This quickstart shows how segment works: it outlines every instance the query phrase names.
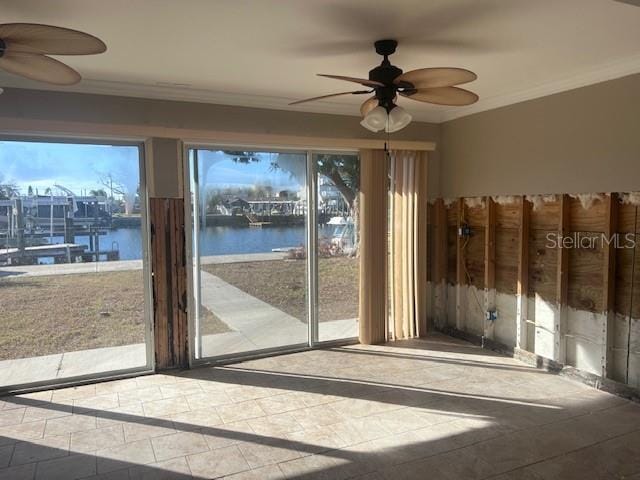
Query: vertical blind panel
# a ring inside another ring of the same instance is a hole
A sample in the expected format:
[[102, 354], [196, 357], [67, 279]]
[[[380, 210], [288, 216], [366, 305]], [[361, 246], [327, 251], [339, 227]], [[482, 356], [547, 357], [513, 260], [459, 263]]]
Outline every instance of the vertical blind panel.
[[426, 194], [426, 154], [412, 151], [391, 151], [391, 225], [391, 239], [390, 243], [392, 264], [390, 273], [393, 277], [390, 282], [391, 321], [392, 329], [389, 336], [393, 339], [402, 339], [420, 336], [426, 334]]

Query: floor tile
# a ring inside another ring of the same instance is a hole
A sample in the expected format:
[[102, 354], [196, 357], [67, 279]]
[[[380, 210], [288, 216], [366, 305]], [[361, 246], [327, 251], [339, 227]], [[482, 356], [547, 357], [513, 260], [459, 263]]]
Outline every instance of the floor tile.
[[234, 422], [236, 423], [223, 424], [208, 428], [203, 430], [205, 439], [210, 449], [216, 449], [226, 447], [247, 441], [248, 442], [256, 440], [256, 435], [246, 421]]
[[25, 406], [20, 408], [4, 410], [0, 410], [0, 427], [13, 425], [21, 423], [26, 410]]
[[22, 465], [0, 470], [0, 480], [33, 480], [35, 474], [36, 466], [35, 462], [30, 464]]
[[155, 455], [157, 461], [162, 461], [177, 457], [208, 451], [209, 448], [202, 434], [194, 432], [181, 432], [173, 434], [152, 438], [151, 441]]
[[0, 469], [5, 468], [9, 465], [14, 448], [14, 445], [6, 445], [8, 446], [0, 447]]
[[180, 457], [169, 460], [148, 464], [150, 465], [131, 467], [128, 472], [130, 480], [185, 480], [193, 478], [185, 457]]
[[169, 479], [200, 478], [227, 477], [236, 480], [296, 478], [384, 480], [436, 478], [446, 480], [478, 479], [511, 480], [632, 478], [640, 473], [640, 406], [555, 375], [536, 370], [514, 360], [453, 339], [438, 336], [435, 340], [409, 340], [386, 345], [338, 347], [254, 360], [228, 366], [148, 376], [0, 399], [0, 479], [71, 478], [81, 475], [88, 480]]
[[215, 478], [245, 471], [251, 468], [237, 446], [230, 446], [198, 454], [187, 456], [188, 464], [193, 475], [202, 478]]
[[282, 414], [270, 415], [247, 420], [247, 422], [254, 432], [259, 435], [268, 436], [276, 436], [280, 437], [285, 434], [303, 430], [303, 428], [300, 423], [296, 420], [294, 416], [289, 413], [280, 413]]
[[216, 407], [216, 410], [222, 419], [224, 423], [232, 423], [243, 420], [265, 416], [265, 413], [254, 399], [246, 401]]
[[46, 420], [45, 434], [46, 436], [68, 434], [75, 432], [97, 429], [97, 424], [96, 417], [92, 415], [72, 414], [74, 415], [58, 418]]
[[255, 469], [223, 477], [226, 480], [285, 480], [286, 478], [279, 467], [276, 464]]
[[111, 447], [125, 443], [124, 431], [122, 425], [117, 425], [106, 427], [88, 431], [80, 432], [75, 432], [71, 434], [71, 442], [70, 451], [77, 453], [85, 453], [94, 452], [100, 449]]
[[41, 462], [37, 464], [35, 480], [68, 480], [84, 478], [96, 474], [96, 456], [88, 454], [79, 454]]
[[294, 443], [288, 441], [266, 437], [260, 443], [254, 442], [245, 442], [238, 445], [239, 449], [251, 468], [258, 468], [264, 466], [278, 463], [297, 458], [303, 455], [296, 447]]
[[173, 421], [168, 418], [149, 418], [141, 417], [137, 422], [127, 422], [122, 425], [126, 444], [127, 443], [134, 442], [139, 440], [161, 436], [176, 433], [174, 426]]
[[96, 451], [97, 463], [97, 470], [99, 474], [131, 467], [137, 465], [149, 464], [156, 461], [150, 441], [146, 439]]
[[62, 435], [60, 436], [50, 436], [44, 438], [16, 444], [11, 461], [11, 465], [19, 465], [69, 455], [69, 447], [70, 439], [69, 435]]
[[169, 399], [157, 400], [145, 402], [143, 404], [143, 408], [146, 416], [151, 417], [167, 416], [170, 415], [183, 412], [190, 410], [185, 397], [174, 397]]

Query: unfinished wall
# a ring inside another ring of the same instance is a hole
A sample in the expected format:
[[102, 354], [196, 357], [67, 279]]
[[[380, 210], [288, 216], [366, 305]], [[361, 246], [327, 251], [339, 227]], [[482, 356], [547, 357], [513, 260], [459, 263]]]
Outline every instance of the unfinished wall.
[[638, 116], [640, 109], [640, 74], [638, 74], [472, 115], [443, 123], [441, 147], [442, 165], [441, 180], [443, 197], [492, 195], [624, 191], [638, 190], [640, 174], [640, 136], [637, 132]]
[[[429, 317], [435, 328], [452, 328], [514, 348], [519, 348], [588, 372], [640, 387], [640, 248], [638, 202], [627, 194], [600, 194], [596, 195], [545, 195], [501, 197], [474, 197], [436, 200], [429, 210], [429, 254], [431, 259]], [[470, 227], [471, 236], [459, 236], [459, 228]], [[497, 318], [492, 320], [486, 318], [486, 311], [495, 311]], [[611, 234], [617, 234], [609, 246], [602, 238], [610, 238]], [[564, 244], [558, 240], [559, 233], [564, 237]]]

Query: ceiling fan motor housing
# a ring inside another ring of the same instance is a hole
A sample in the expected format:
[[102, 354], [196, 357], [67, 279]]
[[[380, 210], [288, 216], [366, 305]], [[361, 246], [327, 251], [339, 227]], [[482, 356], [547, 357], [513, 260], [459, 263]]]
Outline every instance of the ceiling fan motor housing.
[[383, 83], [385, 87], [377, 87], [375, 90], [375, 95], [381, 105], [388, 111], [395, 107], [394, 100], [397, 93], [397, 86], [393, 83], [394, 79], [403, 73], [403, 70], [391, 64], [387, 57], [395, 52], [397, 45], [397, 40], [378, 40], [374, 45], [377, 53], [384, 56], [382, 63], [369, 72], [369, 79]]

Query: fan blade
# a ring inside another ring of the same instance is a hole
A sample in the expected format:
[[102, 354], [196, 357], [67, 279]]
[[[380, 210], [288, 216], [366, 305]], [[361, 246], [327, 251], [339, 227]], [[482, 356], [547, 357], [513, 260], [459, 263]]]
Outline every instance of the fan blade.
[[344, 76], [333, 75], [321, 74], [317, 74], [318, 76], [335, 79], [353, 82], [358, 83], [365, 86], [374, 87], [384, 87], [383, 83], [371, 80]]
[[457, 68], [423, 68], [403, 73], [394, 80], [395, 85], [401, 85], [406, 82], [412, 85], [416, 89], [433, 88], [444, 87], [467, 83], [477, 79], [477, 75], [469, 70]]
[[379, 103], [378, 99], [375, 96], [370, 98], [363, 103], [360, 108], [360, 112], [363, 117], [367, 115], [370, 111], [377, 107]]
[[79, 82], [81, 78], [80, 74], [72, 68], [61, 62], [52, 58], [43, 55], [31, 54], [12, 53], [6, 52], [0, 59], [0, 67], [8, 72], [34, 80], [59, 85], [71, 85]]
[[332, 97], [353, 94], [351, 95], [363, 94], [367, 94], [372, 92], [368, 90], [363, 90], [361, 91], [351, 91], [325, 95], [304, 99], [289, 103], [289, 105], [294, 105], [308, 102]]
[[83, 55], [103, 53], [107, 47], [100, 39], [87, 33], [65, 28], [46, 25], [23, 23], [12, 23], [8, 24], [0, 24], [0, 38], [6, 42], [8, 52], [23, 53], [34, 53], [60, 55]]
[[400, 92], [401, 95], [414, 100], [440, 105], [457, 106], [463, 106], [475, 103], [480, 98], [475, 93], [456, 87], [443, 87], [439, 88], [435, 88], [416, 90], [404, 92]]

